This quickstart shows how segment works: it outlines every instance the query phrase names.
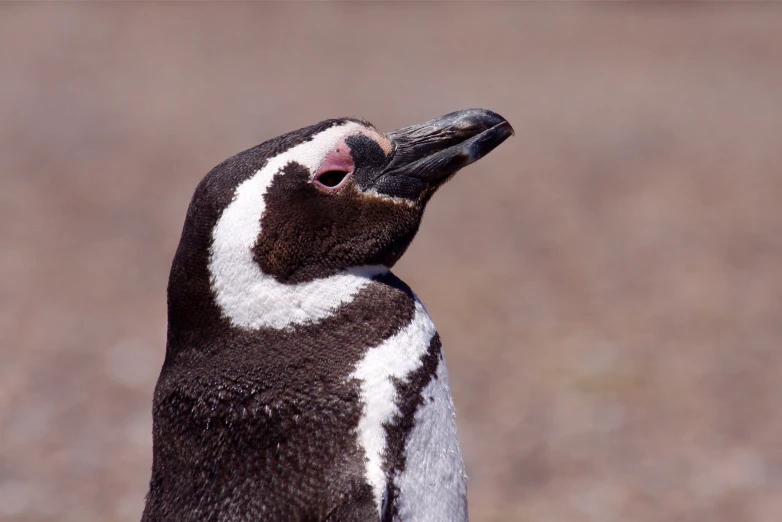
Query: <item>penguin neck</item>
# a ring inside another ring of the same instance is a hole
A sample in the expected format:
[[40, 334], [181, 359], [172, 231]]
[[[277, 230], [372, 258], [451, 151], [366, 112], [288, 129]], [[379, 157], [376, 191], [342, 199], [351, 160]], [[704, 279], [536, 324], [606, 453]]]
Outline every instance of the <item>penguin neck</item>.
[[388, 271], [374, 277], [361, 277], [361, 286], [353, 297], [331, 310], [319, 319], [277, 328], [266, 326], [257, 328], [237, 327], [224, 315], [211, 297], [204, 305], [190, 301], [177, 292], [169, 296], [169, 321], [166, 366], [199, 367], [203, 362], [224, 354], [243, 354], [236, 363], [244, 370], [271, 370], [272, 374], [295, 367], [302, 361], [325, 357], [315, 367], [301, 375], [295, 373], [285, 377], [291, 381], [301, 378], [307, 379], [321, 374], [344, 379], [365, 354], [368, 347], [378, 345], [410, 324], [421, 306], [412, 290], [392, 273]]
[[[386, 267], [377, 265], [354, 267], [329, 276], [295, 284], [281, 283], [261, 270], [249, 251], [242, 253], [235, 251], [223, 257], [214, 255], [214, 242], [200, 234], [185, 234], [174, 260], [168, 285], [169, 351], [175, 353], [187, 348], [194, 339], [215, 339], [241, 332], [243, 336], [258, 334], [264, 336], [276, 331], [282, 334], [291, 334], [332, 323], [347, 308], [354, 308], [359, 294], [376, 295], [371, 307], [382, 315], [386, 305], [398, 306], [400, 297], [390, 297], [402, 293], [412, 302], [413, 292]], [[212, 248], [202, 248], [211, 243]]]
[[293, 284], [280, 283], [274, 277], [263, 272], [248, 250], [227, 248], [220, 250], [224, 245], [217, 237], [214, 243], [209, 264], [210, 280], [212, 293], [222, 315], [234, 327], [250, 329], [271, 328], [281, 330], [290, 330], [296, 326], [318, 322], [333, 315], [343, 305], [352, 301], [358, 292], [369, 284], [377, 276], [388, 273], [388, 268], [378, 265], [353, 267], [333, 275], [305, 282]]

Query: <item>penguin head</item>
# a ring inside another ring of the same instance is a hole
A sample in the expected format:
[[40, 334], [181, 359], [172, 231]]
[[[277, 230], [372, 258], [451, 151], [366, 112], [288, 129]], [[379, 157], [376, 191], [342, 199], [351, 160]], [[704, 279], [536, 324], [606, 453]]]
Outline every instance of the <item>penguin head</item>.
[[[367, 122], [348, 118], [329, 120], [277, 137], [231, 158], [214, 168], [199, 184], [191, 203], [169, 285], [169, 292], [194, 300], [194, 293], [207, 292], [193, 275], [200, 270], [207, 277], [212, 294], [229, 284], [241, 289], [242, 277], [272, 279], [281, 285], [298, 285], [364, 267], [373, 267], [376, 272], [394, 266], [417, 232], [426, 204], [436, 190], [459, 170], [485, 155], [514, 133], [509, 123], [498, 114], [482, 109], [468, 109], [385, 134]], [[202, 271], [208, 265], [209, 275]]]

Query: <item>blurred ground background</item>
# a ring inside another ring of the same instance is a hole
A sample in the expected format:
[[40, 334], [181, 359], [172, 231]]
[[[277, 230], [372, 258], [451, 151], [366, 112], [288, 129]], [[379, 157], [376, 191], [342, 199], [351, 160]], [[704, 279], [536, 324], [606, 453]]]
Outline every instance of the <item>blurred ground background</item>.
[[776, 4], [371, 4], [1, 4], [0, 9], [0, 401], [0, 519], [7, 521], [138, 521], [151, 465], [151, 396], [165, 348], [165, 285], [188, 201], [198, 180], [219, 161], [266, 139], [328, 117], [359, 115], [388, 130], [475, 105], [496, 110], [511, 121], [518, 135], [445, 187], [433, 200], [416, 241], [395, 270], [426, 302], [445, 343], [470, 483], [470, 512], [475, 521], [779, 521], [782, 516], [782, 127], [782, 5]]

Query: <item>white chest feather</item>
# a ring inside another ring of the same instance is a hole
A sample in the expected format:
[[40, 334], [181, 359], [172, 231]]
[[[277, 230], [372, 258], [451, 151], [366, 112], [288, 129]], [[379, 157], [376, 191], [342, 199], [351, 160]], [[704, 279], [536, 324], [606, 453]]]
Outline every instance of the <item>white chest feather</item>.
[[[436, 377], [422, 391], [424, 402], [415, 414], [415, 424], [407, 440], [405, 469], [393, 479], [399, 490], [399, 513], [403, 520], [459, 521], [466, 520], [466, 490], [464, 470], [456, 431], [455, 416], [444, 363], [440, 360]], [[393, 379], [405, 380], [421, 366], [436, 330], [423, 305], [416, 300], [414, 318], [408, 326], [376, 347], [371, 348], [350, 377], [359, 379], [364, 409], [358, 427], [359, 441], [366, 454], [366, 475], [374, 493], [379, 513], [382, 509], [388, 481], [383, 468], [383, 457], [387, 446], [385, 426], [393, 422], [400, 413]]]
[[423, 390], [424, 403], [415, 414], [415, 423], [406, 443], [406, 467], [394, 480], [399, 492], [397, 509], [401, 520], [435, 522], [445, 521], [458, 522], [467, 521], [466, 486], [466, 477], [456, 428], [455, 411], [449, 387], [445, 361], [440, 359], [436, 376]]

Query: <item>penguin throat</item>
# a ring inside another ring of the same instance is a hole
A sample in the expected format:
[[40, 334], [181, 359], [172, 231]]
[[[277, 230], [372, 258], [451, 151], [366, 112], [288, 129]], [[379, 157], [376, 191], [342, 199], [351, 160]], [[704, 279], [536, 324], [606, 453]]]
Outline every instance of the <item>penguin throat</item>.
[[263, 273], [249, 254], [240, 261], [238, 254], [231, 263], [227, 257], [218, 255], [212, 256], [210, 267], [213, 294], [222, 314], [236, 327], [251, 329], [268, 328], [291, 330], [294, 326], [318, 322], [335, 314], [340, 307], [352, 301], [358, 292], [371, 283], [373, 278], [388, 271], [384, 266], [366, 266], [353, 268], [332, 276], [303, 283], [293, 284], [281, 284], [273, 277]]

